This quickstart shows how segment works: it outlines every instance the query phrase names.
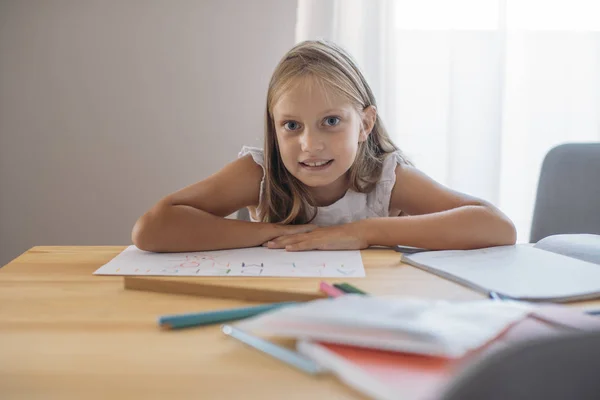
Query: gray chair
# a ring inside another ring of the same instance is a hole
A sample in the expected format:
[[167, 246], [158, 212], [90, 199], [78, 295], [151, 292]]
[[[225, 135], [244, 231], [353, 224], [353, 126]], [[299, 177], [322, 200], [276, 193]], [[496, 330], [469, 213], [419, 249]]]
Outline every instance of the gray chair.
[[557, 146], [549, 151], [544, 160], [541, 170], [538, 186], [530, 236], [530, 242], [534, 243], [543, 238], [555, 234], [583, 233], [594, 234], [600, 234], [600, 143], [571, 143]]
[[600, 399], [600, 332], [550, 337], [530, 342], [523, 342], [483, 358], [469, 366], [452, 381], [441, 396], [439, 400], [531, 400], [535, 399], [552, 400], [595, 400]]

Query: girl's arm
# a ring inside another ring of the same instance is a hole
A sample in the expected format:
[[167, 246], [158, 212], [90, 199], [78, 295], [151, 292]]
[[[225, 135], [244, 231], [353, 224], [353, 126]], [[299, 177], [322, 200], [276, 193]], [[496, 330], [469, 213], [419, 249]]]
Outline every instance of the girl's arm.
[[407, 216], [399, 218], [379, 218], [360, 221], [367, 245], [379, 245], [390, 246], [398, 244], [433, 249], [466, 249], [515, 244], [516, 234], [514, 226], [510, 219], [494, 206], [482, 200], [446, 188], [415, 168], [407, 165], [398, 165], [396, 169], [396, 183], [393, 189], [389, 208], [402, 210]]
[[390, 202], [390, 209], [403, 211], [408, 216], [373, 218], [342, 225], [319, 228], [311, 232], [281, 237], [268, 242], [269, 248], [284, 248], [289, 251], [318, 250], [360, 249], [376, 245], [385, 246], [404, 245], [436, 250], [447, 249], [469, 249], [514, 244], [516, 239], [515, 229], [512, 223], [505, 215], [492, 205], [481, 200], [446, 188], [411, 166], [403, 165], [396, 168], [396, 183], [393, 189]]
[[220, 171], [204, 180], [180, 190], [164, 198], [137, 220], [132, 232], [132, 240], [137, 247], [143, 250], [158, 252], [176, 252], [212, 250], [258, 246], [273, 238], [290, 234], [307, 232], [313, 229], [313, 225], [289, 226], [266, 223], [257, 223], [223, 218], [244, 207], [257, 206], [259, 201], [260, 184], [263, 174], [262, 168], [248, 155], [229, 164]]

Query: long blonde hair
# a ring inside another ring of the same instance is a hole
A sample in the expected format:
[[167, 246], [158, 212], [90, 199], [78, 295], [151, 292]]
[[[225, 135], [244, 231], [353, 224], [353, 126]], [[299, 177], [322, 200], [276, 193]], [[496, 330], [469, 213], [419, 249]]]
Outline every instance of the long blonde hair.
[[[264, 148], [265, 166], [265, 180], [263, 197], [257, 211], [259, 219], [264, 222], [291, 224], [304, 224], [313, 220], [317, 211], [312, 197], [304, 184], [297, 179], [285, 168], [279, 152], [273, 115], [273, 107], [284, 92], [290, 88], [295, 79], [308, 76], [316, 78], [323, 84], [345, 96], [360, 110], [376, 105], [375, 99], [369, 86], [353, 59], [341, 48], [333, 43], [320, 40], [302, 42], [295, 46], [281, 59], [274, 72], [269, 84], [266, 103]], [[390, 138], [378, 114], [373, 128], [366, 141], [360, 143], [355, 160], [349, 171], [349, 183], [352, 190], [365, 193], [370, 192], [381, 177], [383, 161], [391, 153], [400, 152]]]

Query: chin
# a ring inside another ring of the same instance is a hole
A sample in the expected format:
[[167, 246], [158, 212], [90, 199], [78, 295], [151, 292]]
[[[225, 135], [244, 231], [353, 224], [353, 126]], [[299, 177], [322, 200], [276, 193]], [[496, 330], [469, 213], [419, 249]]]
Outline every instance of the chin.
[[329, 178], [329, 179], [322, 177], [324, 178], [305, 178], [296, 176], [297, 179], [301, 182], [308, 187], [314, 188], [327, 186], [332, 184], [337, 181], [339, 177]]

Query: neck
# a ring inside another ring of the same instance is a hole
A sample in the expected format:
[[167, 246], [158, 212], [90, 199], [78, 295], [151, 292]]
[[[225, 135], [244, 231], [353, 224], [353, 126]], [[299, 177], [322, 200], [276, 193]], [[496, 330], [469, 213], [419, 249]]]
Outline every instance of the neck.
[[348, 175], [346, 173], [329, 185], [317, 187], [309, 187], [308, 189], [315, 202], [315, 206], [320, 207], [328, 206], [334, 203], [343, 197], [346, 193], [349, 186]]

